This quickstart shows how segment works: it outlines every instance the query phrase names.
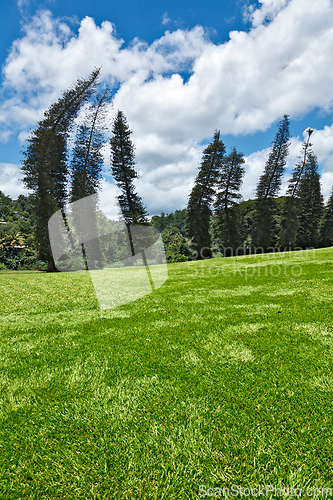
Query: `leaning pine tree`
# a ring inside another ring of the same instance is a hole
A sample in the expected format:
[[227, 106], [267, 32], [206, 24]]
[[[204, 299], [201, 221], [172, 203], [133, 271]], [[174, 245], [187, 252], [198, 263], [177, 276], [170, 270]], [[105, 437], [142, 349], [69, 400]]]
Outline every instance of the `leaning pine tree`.
[[[110, 94], [107, 88], [103, 94], [95, 96], [93, 101], [85, 110], [84, 122], [79, 127], [76, 135], [71, 164], [71, 185], [69, 198], [70, 202], [74, 202], [80, 199], [90, 196], [83, 205], [73, 205], [73, 217], [74, 227], [80, 227], [89, 233], [85, 239], [86, 243], [82, 245], [82, 250], [85, 257], [88, 257], [89, 267], [86, 260], [86, 268], [95, 269], [97, 260], [98, 267], [102, 268], [102, 254], [99, 243], [97, 238], [89, 239], [92, 234], [97, 233], [97, 223], [95, 215], [97, 208], [97, 193], [100, 188], [100, 181], [102, 176], [103, 160], [102, 149], [105, 143], [105, 138], [104, 134], [105, 130], [104, 124], [107, 106], [110, 101]], [[83, 227], [81, 221], [87, 220], [88, 214], [84, 213], [85, 209], [89, 211], [89, 215], [90, 225]]]
[[225, 152], [225, 147], [223, 142], [220, 138], [220, 131], [215, 130], [213, 141], [204, 150], [200, 168], [195, 180], [194, 186], [190, 194], [187, 207], [186, 220], [186, 229], [187, 235], [191, 242], [191, 247], [196, 249], [197, 259], [208, 258], [212, 256], [211, 247], [210, 220], [212, 212], [211, 208], [215, 194], [215, 188], [220, 176]]
[[110, 140], [111, 150], [111, 172], [117, 186], [121, 190], [122, 194], [118, 196], [118, 200], [121, 211], [127, 227], [130, 241], [132, 255], [136, 254], [135, 253], [131, 233], [129, 229], [131, 225], [148, 225], [147, 212], [143, 204], [142, 198], [136, 192], [133, 181], [139, 176], [134, 168], [135, 164], [135, 160], [134, 147], [130, 137], [132, 132], [130, 130], [125, 117], [122, 111], [118, 111], [117, 115], [114, 121], [112, 131], [113, 135]]
[[299, 223], [298, 219], [299, 205], [299, 196], [300, 182], [306, 167], [308, 160], [308, 155], [312, 153], [311, 148], [310, 138], [313, 132], [313, 130], [309, 128], [307, 131], [307, 140], [302, 145], [302, 153], [298, 161], [295, 166], [287, 188], [287, 195], [284, 201], [282, 209], [279, 239], [279, 247], [286, 250], [288, 248], [293, 249], [295, 245], [295, 241]]
[[282, 177], [286, 163], [286, 159], [288, 154], [290, 133], [289, 128], [289, 119], [288, 115], [284, 115], [283, 119], [280, 121], [276, 135], [271, 147], [268, 159], [265, 165], [264, 171], [259, 180], [256, 190], [256, 208], [253, 239], [254, 243], [265, 250], [271, 246], [274, 210], [274, 200], [281, 186]]
[[71, 164], [71, 177], [70, 200], [72, 202], [90, 195], [95, 194], [99, 190], [103, 167], [103, 160], [102, 149], [105, 143], [105, 139], [104, 135], [105, 129], [104, 124], [107, 105], [111, 101], [108, 88], [103, 94], [95, 96], [94, 101], [89, 105], [85, 111], [85, 118], [83, 124], [81, 124], [77, 131]]
[[245, 172], [245, 169], [243, 165], [245, 161], [242, 153], [238, 153], [234, 147], [230, 154], [223, 159], [220, 177], [217, 186], [219, 190], [214, 204], [216, 211], [218, 230], [219, 235], [218, 239], [222, 244], [224, 248], [224, 255], [233, 254], [236, 248], [241, 245], [239, 230], [239, 217], [237, 211], [237, 204], [241, 198], [240, 190]]
[[68, 180], [67, 151], [67, 141], [70, 128], [82, 105], [89, 100], [96, 89], [99, 69], [92, 72], [86, 79], [79, 79], [72, 88], [63, 93], [62, 97], [49, 108], [44, 114], [44, 119], [39, 122], [37, 127], [32, 133], [28, 140], [28, 145], [24, 153], [25, 159], [21, 168], [24, 175], [23, 182], [28, 189], [33, 191], [35, 202], [34, 211], [35, 221], [34, 235], [38, 251], [39, 258], [48, 263], [48, 272], [56, 270], [50, 246], [48, 231], [48, 219], [57, 211], [64, 208], [67, 197], [66, 187]]

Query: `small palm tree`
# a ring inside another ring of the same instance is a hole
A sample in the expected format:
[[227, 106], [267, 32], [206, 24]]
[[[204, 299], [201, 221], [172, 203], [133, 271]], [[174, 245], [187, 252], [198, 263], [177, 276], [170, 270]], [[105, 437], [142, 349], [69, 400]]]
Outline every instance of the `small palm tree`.
[[0, 235], [0, 248], [3, 249], [8, 249], [8, 248], [20, 245], [20, 246], [24, 244], [24, 240], [21, 234], [17, 229], [13, 228], [12, 227], [9, 231], [3, 230], [1, 230]]

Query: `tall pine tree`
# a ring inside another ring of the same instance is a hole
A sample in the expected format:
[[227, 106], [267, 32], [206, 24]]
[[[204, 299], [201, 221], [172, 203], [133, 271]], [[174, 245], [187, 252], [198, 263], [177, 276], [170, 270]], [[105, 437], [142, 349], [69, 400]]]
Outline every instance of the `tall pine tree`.
[[86, 79], [78, 79], [75, 85], [64, 93], [44, 114], [44, 119], [40, 121], [28, 140], [28, 145], [24, 154], [25, 158], [22, 168], [24, 176], [23, 181], [25, 185], [35, 196], [35, 222], [34, 234], [38, 250], [39, 258], [48, 262], [48, 271], [56, 270], [50, 246], [48, 231], [48, 219], [58, 210], [64, 208], [67, 197], [66, 187], [68, 180], [67, 151], [67, 141], [69, 132], [74, 120], [83, 104], [88, 101], [96, 89], [99, 69], [92, 72]]
[[225, 152], [225, 147], [223, 142], [220, 138], [220, 131], [215, 130], [213, 141], [204, 150], [200, 168], [195, 180], [194, 186], [190, 194], [187, 207], [186, 222], [186, 230], [188, 238], [191, 240], [191, 247], [196, 250], [198, 259], [207, 258], [211, 257], [210, 219], [212, 212], [211, 207], [214, 200], [215, 188], [220, 176]]
[[235, 249], [240, 246], [239, 217], [237, 210], [237, 204], [241, 198], [240, 190], [245, 172], [243, 154], [237, 152], [235, 147], [230, 154], [223, 159], [220, 178], [217, 184], [218, 192], [214, 206], [216, 210], [219, 237], [218, 238], [225, 250], [224, 255], [234, 254]]
[[320, 237], [319, 232], [321, 219], [323, 212], [323, 197], [321, 192], [320, 177], [318, 169], [318, 162], [316, 157], [311, 151], [306, 158], [308, 158], [301, 178], [299, 184], [299, 225], [295, 243], [302, 248], [315, 248], [319, 245]]
[[308, 155], [312, 153], [311, 148], [310, 138], [313, 132], [313, 130], [309, 128], [307, 131], [308, 138], [302, 145], [302, 153], [298, 161], [295, 166], [288, 184], [287, 192], [287, 196], [284, 201], [282, 209], [279, 239], [279, 246], [283, 249], [294, 248], [295, 244], [295, 240], [299, 223], [298, 219], [299, 205], [299, 196], [300, 182], [308, 160]]
[[132, 225], [145, 225], [148, 223], [146, 210], [143, 204], [142, 198], [136, 192], [133, 181], [139, 176], [135, 170], [135, 160], [134, 147], [130, 137], [132, 132], [130, 130], [126, 119], [122, 111], [118, 111], [117, 115], [114, 121], [112, 131], [113, 135], [110, 140], [111, 150], [111, 172], [117, 186], [123, 192], [118, 197], [120, 208], [128, 230], [132, 254], [134, 255], [134, 248], [130, 230], [128, 229]]
[[256, 191], [256, 209], [254, 229], [254, 244], [266, 250], [272, 243], [272, 234], [274, 210], [275, 206], [274, 200], [281, 186], [282, 176], [285, 168], [287, 155], [288, 155], [290, 134], [289, 127], [289, 119], [288, 115], [284, 115], [278, 126], [278, 130], [273, 141], [267, 162], [266, 162], [264, 171], [259, 180]]

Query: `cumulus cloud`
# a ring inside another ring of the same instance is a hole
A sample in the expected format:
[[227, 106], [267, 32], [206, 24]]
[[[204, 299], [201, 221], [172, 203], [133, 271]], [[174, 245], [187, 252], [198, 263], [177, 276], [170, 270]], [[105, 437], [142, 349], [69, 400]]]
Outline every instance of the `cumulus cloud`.
[[[333, 6], [330, 0], [261, 0], [259, 8], [251, 7], [246, 12], [252, 23], [250, 31], [232, 31], [228, 41], [218, 45], [211, 42], [202, 27], [168, 32], [150, 45], [136, 38], [128, 47], [116, 35], [112, 22], [106, 20], [98, 27], [91, 17], [83, 18], [76, 32], [68, 22], [53, 18], [49, 11], [41, 12], [25, 25], [24, 35], [14, 42], [3, 69], [3, 101], [0, 107], [0, 121], [4, 139], [12, 132], [24, 139], [27, 128], [33, 126], [51, 102], [77, 78], [90, 73], [93, 67], [102, 66], [103, 79], [115, 88], [114, 108], [123, 110], [129, 122], [137, 148], [137, 167], [143, 176], [136, 182], [152, 213], [163, 210], [166, 205], [172, 209], [184, 207], [199, 164], [202, 150], [201, 140], [212, 137], [215, 128], [219, 128], [222, 134], [247, 134], [266, 129], [286, 112], [295, 119], [314, 109], [331, 110], [333, 101], [333, 74], [330, 70], [332, 62], [333, 30]], [[332, 153], [333, 147], [331, 126], [313, 133], [313, 141], [318, 144], [316, 152], [323, 165], [327, 181], [333, 169]], [[252, 196], [255, 185], [265, 162], [266, 151], [254, 153], [248, 157], [246, 165], [247, 171], [243, 192], [245, 197]]]
[[18, 165], [9, 163], [0, 163], [0, 188], [8, 197], [8, 194], [11, 198], [16, 199], [20, 193], [26, 195], [30, 193], [24, 188], [22, 183], [20, 180], [21, 177], [20, 168]]
[[145, 42], [135, 39], [130, 47], [122, 49], [123, 41], [116, 38], [113, 25], [108, 21], [103, 22], [101, 28], [97, 26], [92, 18], [86, 17], [81, 22], [77, 35], [73, 33], [68, 25], [52, 17], [50, 12], [44, 11], [34, 17], [31, 22], [24, 27], [25, 35], [14, 42], [3, 70], [4, 79], [3, 90], [8, 97], [0, 107], [0, 122], [26, 126], [42, 116], [43, 110], [65, 89], [79, 77], [91, 72], [94, 67], [103, 67], [103, 78], [112, 85], [126, 82], [132, 79], [143, 82], [160, 74], [170, 73], [181, 70], [202, 51], [205, 40], [203, 29], [198, 27], [188, 32], [179, 30], [172, 33], [168, 32], [149, 47]]
[[244, 16], [247, 21], [251, 21], [253, 26], [257, 27], [259, 25], [271, 20], [287, 5], [290, 0], [259, 0], [260, 5], [261, 3], [261, 8], [257, 8], [252, 4], [246, 7], [244, 11]]

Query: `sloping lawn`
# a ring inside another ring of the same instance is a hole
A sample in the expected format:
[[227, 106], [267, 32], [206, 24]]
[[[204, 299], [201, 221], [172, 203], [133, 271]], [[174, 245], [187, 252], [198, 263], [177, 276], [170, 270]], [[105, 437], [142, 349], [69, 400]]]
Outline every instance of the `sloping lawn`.
[[333, 487], [333, 248], [314, 252], [229, 258], [169, 265], [169, 280], [160, 288], [143, 298], [112, 310], [100, 311], [89, 274], [22, 272], [0, 272], [0, 499], [191, 499], [235, 484], [249, 489], [261, 484], [281, 487]]

